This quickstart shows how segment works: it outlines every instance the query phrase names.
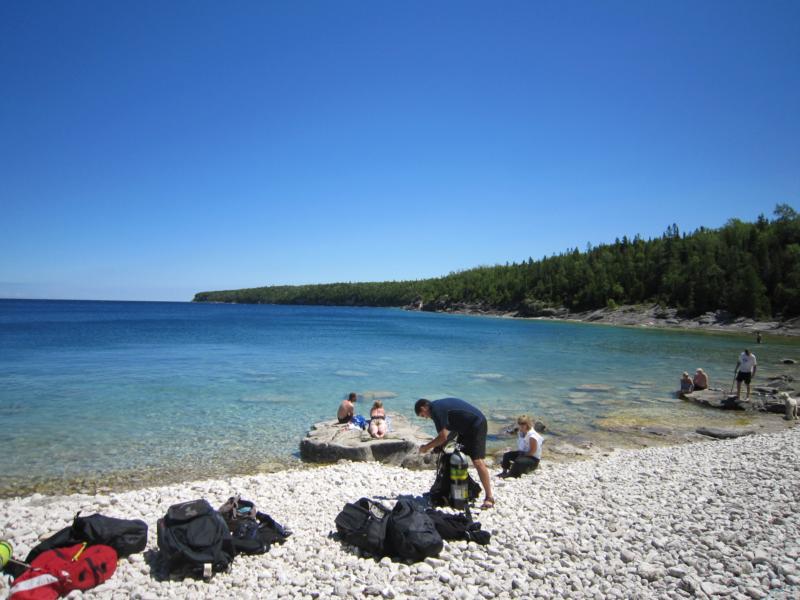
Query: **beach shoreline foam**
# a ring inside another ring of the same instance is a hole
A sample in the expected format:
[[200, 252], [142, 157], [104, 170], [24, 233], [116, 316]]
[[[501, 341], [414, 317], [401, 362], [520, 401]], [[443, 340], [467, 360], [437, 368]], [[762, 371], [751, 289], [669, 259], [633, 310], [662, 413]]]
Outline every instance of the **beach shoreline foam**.
[[[433, 473], [371, 463], [344, 462], [328, 466], [95, 495], [47, 496], [36, 494], [4, 501], [0, 517], [0, 533], [14, 545], [16, 557], [23, 557], [42, 535], [68, 525], [77, 511], [146, 521], [150, 527], [147, 551], [121, 561], [113, 578], [85, 595], [96, 598], [225, 597], [249, 598], [270, 597], [301, 598], [357, 597], [412, 598], [560, 598], [668, 598], [728, 596], [738, 598], [795, 598], [800, 592], [800, 503], [796, 494], [800, 481], [793, 456], [800, 443], [800, 426], [782, 432], [642, 450], [622, 450], [590, 460], [557, 464], [545, 461], [536, 474], [517, 480], [493, 479], [498, 506], [476, 517], [494, 535], [489, 546], [447, 541], [440, 557], [415, 564], [367, 558], [329, 536], [343, 504], [368, 495], [391, 505], [400, 495], [421, 496], [432, 485]], [[170, 580], [157, 553], [155, 523], [171, 504], [203, 497], [217, 507], [235, 492], [255, 502], [256, 506], [295, 532], [287, 542], [260, 556], [237, 556], [230, 572], [219, 574], [208, 584], [194, 579]]]

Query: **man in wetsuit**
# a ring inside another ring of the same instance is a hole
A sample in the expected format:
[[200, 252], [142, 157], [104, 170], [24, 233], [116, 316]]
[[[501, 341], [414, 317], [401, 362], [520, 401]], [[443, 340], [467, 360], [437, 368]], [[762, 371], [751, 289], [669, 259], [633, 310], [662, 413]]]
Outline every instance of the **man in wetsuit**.
[[485, 497], [482, 508], [487, 509], [494, 506], [494, 499], [492, 495], [489, 472], [484, 460], [486, 450], [487, 420], [479, 409], [458, 398], [445, 398], [431, 401], [425, 399], [419, 399], [415, 405], [415, 412], [417, 416], [432, 419], [437, 431], [437, 436], [419, 448], [420, 453], [425, 453], [433, 449], [444, 445], [450, 432], [456, 432], [458, 436], [458, 441], [464, 447], [464, 451], [472, 460], [477, 471], [485, 492]]

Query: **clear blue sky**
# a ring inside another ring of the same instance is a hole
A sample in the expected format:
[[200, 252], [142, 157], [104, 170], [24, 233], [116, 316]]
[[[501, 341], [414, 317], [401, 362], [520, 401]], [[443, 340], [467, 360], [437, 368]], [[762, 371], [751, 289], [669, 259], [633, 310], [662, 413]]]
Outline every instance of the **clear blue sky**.
[[627, 235], [658, 236], [674, 221], [683, 231], [723, 225], [730, 217], [751, 220], [785, 202], [800, 210], [800, 1], [540, 2], [353, 1], [217, 2], [0, 1], [0, 297], [189, 300], [197, 291], [281, 284], [425, 278], [475, 266], [541, 257]]

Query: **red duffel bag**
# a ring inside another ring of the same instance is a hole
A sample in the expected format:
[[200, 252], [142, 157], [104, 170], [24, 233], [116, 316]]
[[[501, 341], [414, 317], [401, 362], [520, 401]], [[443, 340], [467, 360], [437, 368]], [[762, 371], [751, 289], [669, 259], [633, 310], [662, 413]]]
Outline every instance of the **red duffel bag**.
[[87, 545], [86, 543], [44, 551], [31, 562], [31, 567], [15, 579], [10, 591], [9, 600], [53, 600], [74, 590], [86, 590], [101, 584], [113, 575], [117, 564], [117, 552], [107, 545]]

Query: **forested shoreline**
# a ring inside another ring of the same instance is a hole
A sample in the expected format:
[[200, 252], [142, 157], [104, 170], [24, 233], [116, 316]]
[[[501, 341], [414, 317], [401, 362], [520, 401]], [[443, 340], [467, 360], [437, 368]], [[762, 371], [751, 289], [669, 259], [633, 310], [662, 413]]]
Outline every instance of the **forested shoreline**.
[[581, 250], [576, 248], [554, 256], [503, 265], [484, 266], [425, 280], [342, 283], [290, 286], [271, 286], [234, 290], [201, 292], [195, 295], [194, 302], [207, 302], [363, 306], [413, 306], [427, 310], [446, 309], [455, 306], [476, 306], [486, 310], [515, 312], [521, 316], [536, 316], [557, 309], [580, 311], [652, 302], [675, 308], [688, 316], [719, 310], [756, 319], [787, 318], [800, 315], [800, 217], [790, 205], [780, 204], [775, 208], [773, 220], [761, 215], [753, 224], [732, 218], [720, 229], [700, 228], [689, 234], [681, 233], [673, 223], [661, 237], [645, 240], [637, 236]]

